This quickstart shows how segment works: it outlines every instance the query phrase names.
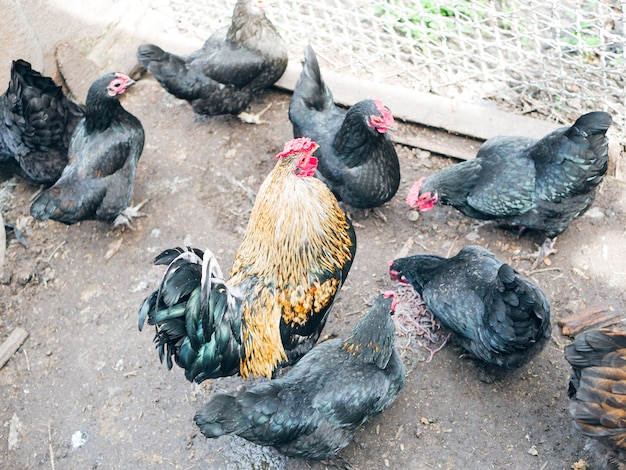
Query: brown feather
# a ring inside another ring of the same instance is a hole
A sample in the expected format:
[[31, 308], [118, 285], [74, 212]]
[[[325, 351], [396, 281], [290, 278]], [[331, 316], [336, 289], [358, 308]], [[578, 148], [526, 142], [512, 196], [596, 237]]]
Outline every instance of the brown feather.
[[[245, 351], [240, 370], [242, 377], [257, 376], [271, 377], [275, 368], [287, 359], [280, 335], [280, 320], [293, 327], [307, 323], [313, 314], [318, 313], [331, 304], [341, 285], [339, 278], [328, 278], [328, 272], [336, 272], [352, 260], [355, 248], [350, 234], [351, 226], [345, 214], [340, 208], [334, 196], [323, 182], [315, 178], [300, 178], [293, 173], [293, 157], [281, 159], [260, 188], [250, 218], [246, 234], [241, 244], [232, 268], [229, 284], [236, 287], [253, 277], [257, 279], [256, 285], [247, 294], [242, 307], [242, 323]], [[271, 256], [259, 256], [269, 252]]]

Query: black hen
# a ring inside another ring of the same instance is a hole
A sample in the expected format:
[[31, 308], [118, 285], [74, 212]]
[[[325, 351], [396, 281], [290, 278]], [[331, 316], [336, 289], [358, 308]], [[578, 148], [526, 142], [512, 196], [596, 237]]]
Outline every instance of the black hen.
[[573, 425], [575, 429], [591, 439], [590, 446], [596, 450], [607, 469], [622, 470], [626, 469], [626, 333], [606, 330], [591, 330], [577, 335], [574, 343], [565, 348], [565, 357], [572, 367], [568, 390], [570, 401], [570, 412], [574, 420]]
[[270, 86], [280, 78], [286, 69], [288, 58], [286, 46], [274, 26], [267, 18], [264, 12], [265, 6], [262, 0], [238, 0], [234, 8], [231, 25], [217, 31], [209, 37], [202, 48], [186, 56], [178, 56], [167, 52], [152, 44], [143, 45], [138, 48], [137, 57], [142, 67], [153, 75], [167, 92], [190, 103], [196, 113], [212, 115], [225, 114], [238, 114], [247, 108], [255, 92]]
[[612, 123], [612, 117], [606, 112], [591, 112], [578, 118], [573, 126], [559, 129], [538, 140], [532, 138], [499, 136], [488, 140], [480, 147], [476, 159], [452, 165], [415, 183], [410, 191], [406, 201], [409, 206], [424, 211], [431, 209], [437, 202], [454, 207], [467, 216], [479, 219], [496, 219], [545, 233], [551, 239], [566, 230], [573, 220], [583, 214], [593, 202], [597, 185], [602, 181], [608, 167], [608, 139], [605, 134]]
[[358, 102], [346, 112], [335, 105], [332, 94], [322, 79], [318, 63], [311, 45], [305, 47], [303, 69], [296, 85], [289, 108], [289, 117], [293, 125], [294, 137], [306, 136], [318, 142], [320, 147], [316, 154], [319, 159], [318, 175], [331, 189], [340, 200], [353, 207], [365, 209], [376, 208], [388, 201], [397, 193], [400, 180], [400, 170], [398, 158], [394, 146], [386, 131], [395, 125], [391, 111], [379, 101], [369, 99]]
[[82, 108], [68, 99], [64, 94], [60, 86], [56, 85], [53, 80], [32, 69], [31, 64], [21, 59], [12, 62], [10, 82], [6, 91], [0, 98], [0, 119], [4, 125], [0, 127], [0, 164], [32, 183], [50, 185], [59, 178], [68, 160], [68, 146], [72, 132], [84, 114]]
[[31, 215], [39, 220], [52, 219], [69, 225], [82, 220], [93, 219], [129, 225], [131, 217], [139, 215], [129, 206], [132, 196], [135, 172], [144, 144], [144, 130], [139, 120], [124, 109], [119, 102], [119, 95], [135, 82], [125, 75], [118, 73], [109, 73], [95, 80], [88, 92], [84, 119], [78, 124], [72, 136], [69, 151], [69, 161], [58, 181], [51, 187], [43, 191], [33, 202], [30, 209]]
[[517, 368], [543, 348], [551, 334], [550, 307], [545, 294], [536, 286], [522, 277], [509, 265], [498, 260], [494, 254], [479, 246], [464, 247], [455, 257], [447, 258], [430, 255], [416, 255], [395, 260], [389, 267], [391, 277], [403, 283], [409, 283], [422, 297], [428, 307], [439, 321], [454, 332], [461, 346], [486, 363], [506, 369]]
[[387, 293], [379, 296], [370, 310], [360, 321], [347, 339], [332, 339], [317, 345], [283, 376], [273, 380], [252, 383], [235, 395], [216, 394], [195, 414], [195, 421], [205, 436], [211, 438], [234, 434], [260, 445], [274, 446], [281, 454], [308, 459], [321, 459], [332, 457], [349, 443], [356, 431], [365, 421], [389, 407], [397, 397], [405, 382], [405, 369], [394, 346], [395, 330], [391, 316], [395, 306], [393, 293]]

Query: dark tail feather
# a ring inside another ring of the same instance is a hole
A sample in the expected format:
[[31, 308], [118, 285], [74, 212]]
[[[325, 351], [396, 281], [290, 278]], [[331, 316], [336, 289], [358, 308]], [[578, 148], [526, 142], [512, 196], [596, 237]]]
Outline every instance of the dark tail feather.
[[204, 435], [208, 438], [216, 438], [223, 435], [238, 434], [247, 429], [247, 421], [241, 413], [235, 397], [224, 394], [219, 394], [214, 396], [194, 415], [194, 421]]
[[203, 87], [213, 81], [209, 78], [204, 76], [196, 70], [196, 73], [190, 72], [185, 58], [176, 55], [165, 51], [153, 44], [140, 45], [137, 52], [137, 58], [142, 67], [152, 74], [165, 90], [179, 99], [192, 100], [200, 98], [202, 94]]
[[38, 195], [32, 203], [30, 209], [31, 216], [38, 220], [43, 221], [51, 218], [58, 208], [59, 204], [59, 200], [55, 193], [53, 193], [50, 189], [44, 191]]
[[184, 248], [178, 247], [164, 251], [156, 257], [154, 264], [167, 266], [158, 288], [143, 301], [139, 309], [138, 328], [142, 329], [145, 322], [156, 326], [155, 342], [161, 362], [166, 361], [168, 368], [172, 367], [173, 359], [183, 369], [188, 380], [200, 382], [208, 378], [232, 375], [238, 372], [242, 346], [240, 298], [235, 296], [236, 289], [229, 287], [221, 277], [221, 271], [212, 253], [188, 247]]
[[626, 349], [626, 333], [599, 329], [594, 329], [582, 333], [576, 336], [574, 343], [566, 347], [565, 352], [566, 360], [575, 368], [582, 368], [605, 365], [603, 362], [606, 355], [618, 349]]
[[596, 111], [584, 115], [578, 118], [574, 125], [565, 134], [574, 142], [585, 147], [588, 145], [595, 159], [594, 166], [598, 166], [595, 172], [598, 175], [589, 183], [599, 184], [608, 167], [608, 139], [605, 134], [613, 122], [611, 115], [605, 112]]
[[11, 79], [7, 94], [13, 97], [12, 112], [24, 118], [22, 138], [30, 148], [48, 151], [50, 147], [56, 147], [66, 152], [72, 132], [84, 113], [82, 107], [68, 99], [63, 92], [62, 87], [56, 84], [52, 78], [43, 75], [39, 72], [32, 69], [31, 64], [21, 59], [12, 62]]
[[[604, 135], [613, 122], [611, 115], [605, 112], [595, 111], [596, 112], [591, 112], [584, 115], [580, 116], [572, 127], [575, 128], [577, 132], [583, 132], [588, 135], [595, 135], [600, 134]], [[569, 132], [574, 132], [571, 128]]]
[[502, 298], [507, 306], [507, 316], [512, 320], [511, 324], [516, 336], [524, 343], [531, 344], [549, 338], [551, 334], [550, 305], [544, 293], [535, 285], [522, 277], [509, 265], [505, 263], [500, 266], [497, 276], [503, 287]]
[[44, 76], [39, 72], [32, 69], [31, 64], [21, 59], [19, 59], [12, 62], [10, 89], [21, 95], [23, 90], [22, 83], [26, 86], [38, 90], [42, 94], [57, 95], [58, 93], [62, 93], [61, 87], [56, 84], [50, 77]]
[[137, 54], [137, 59], [142, 67], [154, 75], [154, 71], [168, 73], [175, 75], [176, 69], [172, 67], [184, 65], [183, 61], [180, 57], [165, 51], [159, 47], [153, 44], [145, 44], [138, 47]]
[[304, 58], [302, 71], [295, 88], [297, 89], [301, 97], [308, 107], [320, 111], [330, 106], [333, 102], [333, 98], [332, 93], [323, 80], [315, 53], [311, 46], [307, 45], [304, 51]]

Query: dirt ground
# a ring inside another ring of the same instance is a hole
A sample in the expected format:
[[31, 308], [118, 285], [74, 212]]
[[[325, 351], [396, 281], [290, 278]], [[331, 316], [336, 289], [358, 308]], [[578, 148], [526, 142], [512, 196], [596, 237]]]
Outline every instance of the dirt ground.
[[[114, 230], [106, 224], [90, 221], [67, 227], [54, 221], [40, 223], [28, 216], [29, 202], [38, 189], [18, 180], [2, 206], [5, 221], [19, 225], [31, 245], [27, 250], [10, 235], [4, 272], [0, 275], [0, 342], [18, 326], [27, 330], [30, 337], [0, 372], [0, 467], [70, 469], [178, 468], [183, 469], [323, 469], [326, 465], [289, 459], [238, 438], [205, 439], [192, 421], [194, 413], [214, 390], [232, 390], [242, 382], [238, 377], [189, 384], [179, 368], [169, 371], [159, 362], [153, 343], [153, 329], [137, 331], [137, 310], [142, 299], [156, 286], [163, 268], [151, 266], [153, 257], [165, 248], [187, 244], [213, 250], [227, 272], [247, 224], [255, 191], [273, 166], [274, 156], [292, 135], [287, 113], [290, 96], [273, 90], [252, 104], [255, 112], [271, 102], [266, 124], [252, 126], [229, 117], [204, 118], [194, 115], [187, 104], [167, 95], [152, 78], [143, 79], [128, 92], [122, 104], [142, 121], [146, 131], [146, 144], [136, 176], [134, 203], [149, 199], [144, 208], [149, 216], [137, 220], [133, 231]], [[403, 353], [409, 372], [405, 388], [391, 408], [364, 425], [341, 455], [356, 469], [387, 468], [426, 469], [567, 469], [582, 458], [594, 469], [594, 459], [584, 448], [585, 440], [572, 431], [565, 388], [569, 371], [561, 350], [571, 339], [562, 336], [556, 320], [594, 305], [621, 312], [626, 298], [625, 220], [624, 183], [610, 177], [602, 184], [593, 209], [560, 236], [550, 264], [531, 272], [529, 258], [541, 236], [517, 236], [442, 206], [410, 222], [403, 200], [413, 180], [453, 162], [415, 149], [398, 147], [403, 177], [398, 195], [383, 208], [388, 222], [354, 211], [359, 243], [355, 262], [323, 333], [346, 335], [380, 290], [396, 287], [387, 274], [388, 262], [400, 253], [454, 254], [465, 245], [481, 244], [540, 284], [551, 299], [554, 331], [552, 340], [541, 354], [522, 368], [487, 384], [478, 366], [452, 342], [425, 364], [425, 351], [416, 343]], [[413, 132], [412, 127], [400, 123], [401, 132]]]

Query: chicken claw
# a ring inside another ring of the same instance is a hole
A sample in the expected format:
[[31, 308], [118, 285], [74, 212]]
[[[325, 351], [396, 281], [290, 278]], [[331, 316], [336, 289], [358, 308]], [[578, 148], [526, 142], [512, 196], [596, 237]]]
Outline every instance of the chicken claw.
[[264, 120], [261, 118], [271, 107], [273, 103], [269, 103], [265, 108], [256, 114], [252, 114], [247, 112], [241, 112], [238, 117], [241, 121], [245, 123], [258, 125], [263, 124], [268, 124], [269, 122]]
[[123, 225], [132, 230], [134, 229], [131, 223], [133, 218], [145, 217], [147, 214], [138, 211], [149, 201], [146, 199], [135, 206], [130, 206], [125, 209], [121, 214], [117, 216], [113, 223], [113, 226], [116, 227]]
[[556, 241], [556, 237], [552, 238], [548, 237], [540, 247], [539, 245], [537, 252], [535, 253], [536, 259], [532, 265], [531, 270], [536, 269], [546, 259], [551, 255], [557, 253], [557, 250], [553, 247]]

